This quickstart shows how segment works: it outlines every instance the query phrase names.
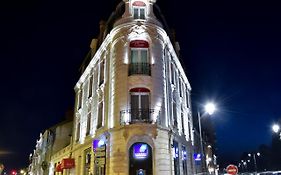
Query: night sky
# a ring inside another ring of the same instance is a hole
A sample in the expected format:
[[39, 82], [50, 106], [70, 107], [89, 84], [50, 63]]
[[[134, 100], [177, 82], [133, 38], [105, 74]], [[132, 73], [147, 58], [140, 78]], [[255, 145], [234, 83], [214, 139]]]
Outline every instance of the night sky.
[[[272, 135], [270, 127], [272, 123], [281, 117], [280, 103], [281, 91], [281, 50], [281, 25], [280, 21], [281, 15], [280, 6], [272, 1], [216, 1], [204, 0], [200, 1], [172, 0], [158, 0], [157, 4], [159, 5], [170, 27], [175, 29], [177, 38], [181, 48], [181, 60], [192, 87], [192, 95], [193, 109], [201, 108], [206, 101], [212, 100], [217, 103], [218, 111], [212, 117], [216, 129], [219, 158], [224, 161], [239, 157], [242, 152], [254, 150], [261, 144], [270, 144]], [[89, 50], [90, 40], [98, 36], [99, 23], [101, 19], [107, 20], [119, 0], [105, 1], [87, 0], [74, 2], [65, 0], [35, 1], [0, 1], [0, 57], [1, 61], [0, 78], [1, 82], [0, 115], [0, 161], [9, 169], [27, 166], [29, 154], [33, 151], [40, 132], [62, 120], [66, 111], [74, 106], [74, 86], [79, 77], [78, 68]]]

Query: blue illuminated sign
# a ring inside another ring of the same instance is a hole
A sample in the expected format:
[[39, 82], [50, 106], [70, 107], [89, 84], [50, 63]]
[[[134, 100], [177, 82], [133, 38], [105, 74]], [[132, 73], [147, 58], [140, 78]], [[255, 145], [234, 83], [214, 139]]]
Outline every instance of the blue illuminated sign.
[[197, 161], [201, 161], [201, 154], [196, 154], [195, 152], [194, 156], [194, 160]]
[[103, 140], [93, 140], [93, 148], [95, 152], [97, 148], [100, 148], [104, 146], [105, 144]]
[[148, 157], [148, 152], [149, 154], [148, 149], [148, 145], [143, 143], [136, 143], [138, 144], [134, 144], [133, 147], [133, 155], [135, 159], [144, 159]]

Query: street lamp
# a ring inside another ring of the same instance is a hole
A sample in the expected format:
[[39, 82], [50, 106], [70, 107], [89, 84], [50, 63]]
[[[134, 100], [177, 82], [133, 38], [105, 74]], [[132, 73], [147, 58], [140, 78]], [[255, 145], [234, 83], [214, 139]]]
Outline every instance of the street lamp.
[[280, 129], [280, 126], [277, 124], [273, 124], [272, 128], [273, 132], [278, 133]]
[[254, 153], [250, 154], [249, 152], [248, 156], [251, 157], [253, 155], [254, 164], [255, 172], [256, 174], [258, 170], [258, 168], [256, 158], [256, 154], [258, 156], [262, 155], [258, 152], [256, 153]]
[[273, 124], [272, 128], [273, 132], [278, 134], [278, 132], [281, 140], [281, 136], [280, 127], [278, 124]]
[[[202, 133], [201, 122], [201, 117], [202, 117], [199, 111], [198, 112], [198, 118], [199, 132], [200, 142], [200, 146], [202, 158], [201, 160], [203, 160], [202, 163], [202, 171], [205, 170], [205, 157], [203, 145]], [[215, 104], [210, 102], [208, 103], [204, 106], [205, 112], [205, 113], [209, 113], [207, 114], [212, 115], [216, 110]]]

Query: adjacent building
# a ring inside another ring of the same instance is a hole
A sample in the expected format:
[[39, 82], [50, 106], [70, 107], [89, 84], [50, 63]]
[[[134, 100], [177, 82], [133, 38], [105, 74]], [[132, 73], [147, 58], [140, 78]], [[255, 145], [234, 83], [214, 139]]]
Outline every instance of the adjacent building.
[[73, 125], [72, 119], [69, 119], [57, 124], [41, 133], [39, 139], [37, 140], [35, 148], [32, 154], [30, 154], [30, 164], [28, 168], [28, 174], [31, 175], [48, 175], [52, 172], [49, 172], [51, 167], [50, 168], [50, 164], [52, 157], [52, 155], [56, 153], [68, 145], [70, 145], [71, 138]]

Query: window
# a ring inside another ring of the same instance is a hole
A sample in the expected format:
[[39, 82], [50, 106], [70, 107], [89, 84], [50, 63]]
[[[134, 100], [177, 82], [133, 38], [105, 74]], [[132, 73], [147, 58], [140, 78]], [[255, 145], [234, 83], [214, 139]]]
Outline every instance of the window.
[[89, 106], [88, 108], [87, 121], [86, 135], [89, 135], [90, 134], [91, 124], [91, 107]]
[[174, 166], [174, 175], [180, 175], [180, 171], [179, 160], [179, 152], [178, 141], [177, 143], [174, 139], [173, 144], [173, 150]]
[[141, 7], [133, 7], [134, 19], [145, 19], [145, 8]]
[[88, 82], [89, 87], [88, 85], [88, 92], [89, 90], [88, 94], [88, 98], [92, 97], [93, 87], [93, 75], [91, 75], [89, 79], [89, 84]]
[[181, 120], [182, 130], [182, 134], [185, 135], [185, 131], [184, 122], [184, 116], [183, 109], [181, 109]]
[[93, 79], [94, 80], [93, 83], [93, 91], [94, 93], [97, 89], [98, 83], [98, 77], [99, 79], [98, 75], [99, 71], [98, 67], [99, 69], [98, 65], [97, 65], [94, 70]]
[[148, 54], [148, 49], [149, 45], [148, 42], [140, 40], [135, 40], [130, 43], [131, 51], [130, 61], [129, 68], [129, 75], [138, 74], [151, 75], [151, 69], [150, 62]]
[[84, 151], [85, 158], [84, 159], [85, 163], [84, 170], [84, 175], [90, 175], [90, 171], [91, 157], [91, 148], [89, 148]]
[[[78, 109], [80, 109], [82, 107], [83, 91], [82, 88], [78, 91], [78, 97], [77, 98], [78, 98], [78, 100], [77, 103], [79, 103], [77, 104]], [[82, 86], [81, 86], [82, 87]]]
[[149, 90], [145, 88], [135, 88], [130, 91], [132, 93], [130, 94], [131, 100], [131, 120], [134, 121], [150, 121], [150, 117], [149, 100]]
[[186, 148], [183, 144], [182, 146], [182, 163], [183, 171], [183, 175], [187, 175], [187, 153]]
[[[189, 109], [190, 107], [190, 96], [188, 90], [186, 90], [186, 104]], [[187, 89], [187, 88], [186, 87], [186, 89]]]
[[172, 105], [173, 117], [174, 123], [174, 127], [178, 127], [177, 114], [177, 106], [175, 102], [173, 101]]
[[191, 121], [192, 120], [188, 119], [188, 139], [191, 140], [191, 138], [192, 130], [191, 132], [192, 126], [191, 128], [192, 124], [191, 126]]
[[76, 131], [76, 140], [78, 143], [80, 136], [80, 121], [78, 121], [80, 119], [77, 119], [77, 124]]
[[144, 21], [145, 17], [146, 5], [144, 2], [140, 1], [135, 1], [133, 4], [133, 15], [134, 19], [143, 19]]
[[171, 71], [170, 76], [171, 76], [170, 79], [172, 84], [175, 84], [175, 71], [174, 66], [171, 62], [170, 66], [170, 70], [171, 68], [170, 73]]
[[98, 105], [98, 115], [97, 128], [98, 128], [102, 127], [103, 123], [103, 101], [101, 101]]
[[102, 85], [104, 82], [104, 59], [102, 62], [101, 61], [99, 67], [100, 65], [99, 69], [100, 67], [99, 72], [99, 85]]

